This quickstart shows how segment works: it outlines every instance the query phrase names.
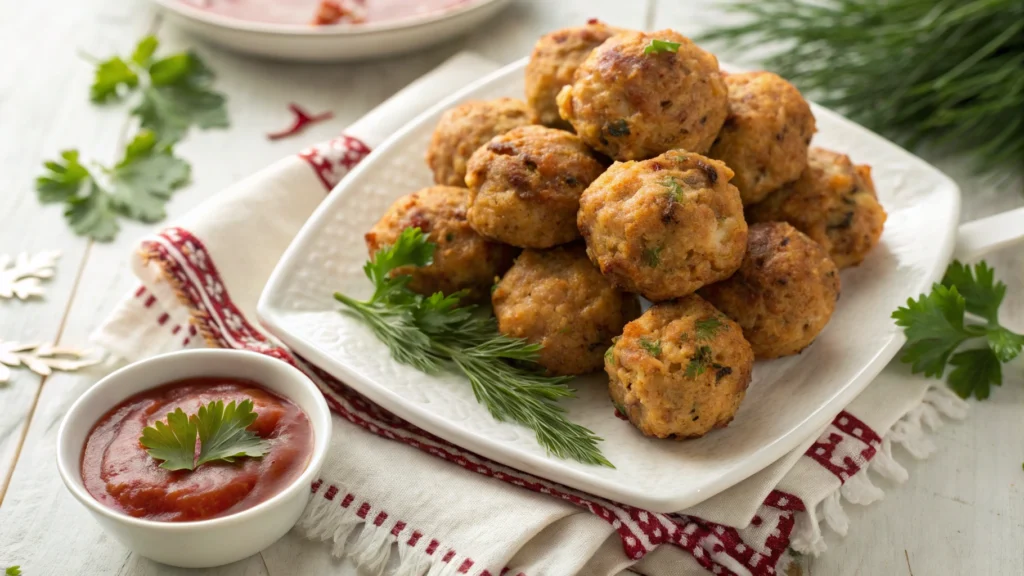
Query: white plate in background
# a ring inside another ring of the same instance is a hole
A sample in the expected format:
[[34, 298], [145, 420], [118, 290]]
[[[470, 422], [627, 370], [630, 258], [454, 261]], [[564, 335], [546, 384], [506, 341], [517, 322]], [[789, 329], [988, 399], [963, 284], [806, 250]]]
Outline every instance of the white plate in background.
[[[197, 37], [233, 51], [275, 59], [316, 62], [331, 62], [354, 61], [385, 57], [408, 52], [442, 42], [470, 31], [499, 11], [510, 0], [469, 0], [463, 5], [413, 17], [361, 24], [309, 25], [280, 24], [239, 19], [218, 14], [189, 4], [181, 0], [154, 0], [169, 20]], [[315, 17], [312, 11], [309, 16], [310, 22]]]
[[883, 138], [824, 108], [813, 106], [818, 128], [813, 144], [849, 154], [856, 163], [870, 163], [881, 203], [889, 215], [881, 242], [859, 267], [842, 271], [842, 297], [829, 324], [815, 342], [800, 355], [755, 364], [753, 381], [732, 423], [699, 439], [680, 441], [649, 439], [613, 414], [604, 374], [576, 379], [577, 398], [564, 402], [570, 419], [593, 430], [604, 439], [599, 448], [616, 467], [612, 469], [548, 457], [527, 428], [495, 421], [475, 399], [466, 378], [456, 373], [430, 376], [393, 360], [388, 350], [357, 318], [342, 314], [332, 295], [337, 290], [356, 297], [368, 297], [372, 287], [361, 271], [368, 254], [362, 237], [397, 197], [433, 184], [423, 158], [432, 130], [443, 111], [465, 100], [523, 96], [523, 59], [467, 87], [410, 123], [366, 158], [325, 200], [292, 243], [275, 270], [258, 303], [258, 315], [268, 330], [297, 352], [395, 414], [447, 440], [498, 462], [599, 496], [659, 512], [678, 511], [706, 499], [763, 469], [819, 430], [861, 392], [897, 352], [903, 340], [889, 315], [910, 296], [924, 292], [942, 275], [953, 249], [961, 195], [956, 185], [935, 168]]

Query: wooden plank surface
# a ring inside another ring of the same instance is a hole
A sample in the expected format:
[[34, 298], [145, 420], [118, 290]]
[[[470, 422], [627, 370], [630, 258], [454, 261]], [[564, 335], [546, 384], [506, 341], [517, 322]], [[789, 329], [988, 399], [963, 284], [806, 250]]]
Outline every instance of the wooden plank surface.
[[[9, 54], [30, 52], [34, 58], [17, 58], [14, 71], [0, 76], [0, 253], [60, 248], [65, 253], [46, 300], [27, 304], [0, 302], [0, 339], [59, 340], [66, 345], [81, 344], [133, 282], [125, 263], [135, 239], [151, 227], [128, 224], [114, 244], [92, 244], [69, 235], [57, 208], [37, 206], [31, 184], [41, 162], [66, 147], [79, 146], [102, 161], [112, 160], [125, 127], [125, 109], [102, 110], [90, 105], [85, 94], [92, 69], [75, 55], [76, 49], [97, 55], [126, 51], [157, 19], [147, 3], [110, 0], [65, 0], [60, 10], [41, 2], [17, 3], [0, 22], [0, 44]], [[213, 193], [307, 144], [329, 138], [384, 98], [461, 49], [471, 49], [505, 64], [526, 54], [540, 32], [597, 18], [626, 27], [675, 28], [689, 35], [722, 18], [711, 1], [578, 2], [518, 1], [486, 27], [465, 38], [409, 56], [355, 65], [296, 65], [260, 61], [200, 45], [199, 49], [219, 75], [217, 87], [228, 94], [232, 129], [193, 134], [177, 151], [192, 162], [194, 183], [169, 204], [171, 216], [183, 214]], [[1024, 574], [1024, 556], [1018, 548], [1024, 513], [1020, 490], [1024, 442], [1019, 423], [1024, 397], [1020, 360], [1007, 370], [1008, 382], [986, 403], [976, 404], [968, 423], [946, 427], [935, 436], [940, 451], [925, 463], [911, 463], [907, 454], [896, 455], [911, 471], [911, 480], [902, 487], [886, 486], [887, 500], [869, 507], [847, 506], [852, 528], [845, 540], [830, 538], [830, 551], [819, 559], [800, 559], [805, 574], [891, 574], [911, 567], [915, 574]], [[0, 538], [0, 567], [19, 562], [28, 574], [185, 574], [134, 556], [106, 536], [63, 488], [54, 465], [56, 428], [70, 403], [97, 379], [97, 373], [59, 374], [44, 381], [23, 372], [0, 391]], [[353, 574], [352, 565], [330, 558], [325, 546], [290, 535], [260, 555], [208, 573], [222, 575]], [[964, 207], [967, 220], [1024, 203], [1019, 179], [975, 179], [961, 162], [942, 164], [971, 195]], [[315, 126], [301, 137], [269, 143], [263, 135], [288, 123], [285, 105], [293, 100], [312, 110], [334, 110], [336, 120]], [[1007, 323], [1024, 329], [1024, 263], [1002, 254], [995, 262], [1011, 286]], [[174, 49], [195, 44], [176, 30], [161, 25], [161, 40]], [[6, 497], [3, 488], [13, 467]]]
[[[184, 213], [215, 192], [310, 143], [328, 139], [390, 95], [461, 49], [471, 49], [504, 64], [527, 54], [539, 31], [581, 23], [591, 16], [640, 28], [649, 12], [616, 1], [604, 0], [583, 5], [556, 5], [541, 1], [516, 3], [499, 16], [504, 25], [486, 29], [443, 46], [385, 61], [350, 65], [293, 65], [256, 60], [202, 45], [198, 48], [218, 75], [217, 88], [229, 95], [230, 130], [193, 133], [176, 151], [192, 163], [194, 184], [176, 195], [168, 207], [170, 218]], [[67, 252], [47, 303], [0, 308], [0, 338], [32, 339], [37, 332], [67, 344], [83, 343], [134, 281], [125, 264], [135, 239], [152, 227], [127, 223], [115, 243], [94, 245], [67, 233], [58, 209], [40, 208], [34, 200], [31, 185], [43, 157], [50, 157], [63, 147], [80, 145], [112, 157], [126, 123], [124, 110], [99, 113], [85, 98], [92, 68], [76, 59], [75, 49], [98, 55], [126, 51], [156, 20], [147, 4], [93, 0], [78, 3], [64, 15], [81, 36], [60, 36], [60, 29], [38, 40], [44, 63], [54, 62], [78, 72], [73, 76], [41, 75], [30, 91], [24, 85], [0, 84], [0, 95], [21, 99], [20, 103], [32, 109], [34, 93], [53, 92], [54, 86], [68, 87], [53, 93], [53, 101], [34, 110], [46, 118], [46, 108], [76, 105], [70, 112], [52, 119], [52, 137], [11, 158], [22, 193], [19, 197], [0, 196], [4, 228], [0, 229], [0, 248], [7, 251], [61, 248]], [[59, 422], [69, 405], [98, 378], [96, 373], [56, 374], [45, 381], [6, 497], [0, 507], [0, 565], [20, 563], [27, 574], [61, 574], [71, 565], [75, 574], [189, 574], [136, 557], [106, 535], [64, 489], [56, 472], [54, 443]], [[332, 559], [324, 546], [290, 535], [259, 555], [209, 573], [232, 575], [355, 573], [351, 564]], [[269, 143], [264, 135], [289, 123], [286, 105], [293, 100], [313, 111], [333, 110], [336, 119], [312, 127], [300, 137]], [[19, 414], [0, 416], [0, 432], [8, 426], [23, 428], [40, 386], [39, 379], [20, 374], [16, 383], [0, 391], [0, 401], [14, 403], [13, 390], [21, 391]], [[42, 19], [44, 7], [25, 3], [18, 18], [0, 25], [0, 39], [21, 46], [18, 24]], [[0, 477], [5, 477], [22, 434], [0, 434]], [[20, 149], [19, 134], [34, 132], [30, 124], [0, 125], [0, 146]], [[175, 29], [160, 25], [161, 43], [175, 50], [196, 44]], [[106, 121], [106, 141], [90, 123], [99, 116]], [[78, 118], [78, 131], [65, 131], [71, 117]], [[23, 228], [8, 230], [6, 224], [15, 217]], [[46, 228], [31, 223], [46, 216]], [[25, 61], [26, 73], [39, 63]], [[20, 211], [6, 214], [7, 202]], [[78, 291], [71, 289], [79, 272]]]

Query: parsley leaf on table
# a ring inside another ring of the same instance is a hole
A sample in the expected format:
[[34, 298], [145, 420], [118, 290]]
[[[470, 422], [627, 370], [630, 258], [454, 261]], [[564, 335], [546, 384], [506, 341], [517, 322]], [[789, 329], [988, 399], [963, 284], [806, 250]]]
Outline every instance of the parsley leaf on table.
[[203, 129], [228, 127], [229, 123], [226, 107], [226, 97], [211, 89], [213, 74], [196, 53], [190, 52], [172, 56], [155, 62], [149, 68], [151, 84], [142, 93], [142, 100], [131, 112], [140, 118], [142, 127], [151, 130], [158, 135], [161, 143], [170, 144], [179, 141], [193, 125]]
[[975, 267], [976, 274], [972, 274], [971, 268], [955, 260], [948, 266], [941, 283], [947, 287], [956, 287], [959, 293], [964, 297], [967, 311], [981, 317], [994, 324], [998, 324], [998, 310], [1005, 296], [1006, 286], [1003, 282], [994, 280], [994, 270], [984, 262], [978, 263]]
[[92, 101], [99, 103], [113, 101], [141, 87], [140, 99], [130, 112], [141, 120], [141, 128], [153, 131], [161, 146], [170, 145], [182, 139], [190, 127], [211, 128], [225, 127], [229, 125], [224, 96], [211, 88], [214, 75], [197, 54], [191, 51], [174, 54], [160, 59], [154, 59], [159, 43], [155, 37], [147, 36], [140, 41], [128, 61], [116, 56], [98, 64], [91, 90]]
[[166, 217], [164, 206], [174, 192], [189, 181], [190, 167], [185, 161], [173, 155], [170, 149], [157, 147], [155, 135], [149, 131], [141, 131], [127, 147], [123, 159], [112, 168], [100, 166], [91, 169], [82, 164], [78, 150], [63, 151], [60, 160], [43, 163], [47, 171], [36, 180], [37, 195], [42, 203], [65, 203], [65, 218], [75, 233], [100, 241], [112, 241], [119, 229], [118, 218], [127, 217], [146, 222], [154, 222]]
[[541, 346], [499, 333], [495, 319], [478, 311], [474, 306], [461, 305], [462, 293], [421, 296], [408, 289], [409, 276], [395, 272], [404, 267], [430, 265], [435, 247], [418, 228], [406, 228], [392, 246], [378, 250], [363, 269], [375, 289], [369, 300], [357, 300], [340, 293], [334, 297], [347, 307], [347, 311], [359, 317], [389, 349], [393, 358], [427, 373], [436, 373], [447, 367], [456, 367], [467, 377], [476, 398], [496, 420], [515, 422], [533, 430], [540, 445], [553, 455], [586, 463], [612, 466], [597, 447], [600, 438], [587, 428], [569, 421], [557, 400], [574, 396], [574, 391], [565, 385], [572, 378], [547, 376], [533, 369]]
[[97, 63], [90, 94], [92, 102], [103, 104], [137, 94], [139, 99], [130, 113], [139, 117], [141, 129], [127, 146], [121, 161], [110, 169], [94, 163], [88, 167], [83, 163], [77, 150], [63, 151], [60, 160], [45, 162], [46, 172], [35, 181], [40, 202], [65, 204], [65, 217], [74, 233], [99, 241], [112, 241], [120, 230], [119, 219], [125, 217], [152, 224], [166, 217], [165, 206], [171, 195], [189, 181], [191, 169], [187, 162], [173, 154], [172, 147], [193, 125], [202, 128], [225, 127], [229, 125], [224, 96], [211, 88], [214, 75], [197, 54], [190, 51], [156, 58], [159, 42], [155, 36], [145, 36], [136, 46], [128, 59], [116, 56]]
[[[930, 293], [921, 295], [917, 300], [908, 299], [906, 307], [901, 307], [891, 314], [897, 325], [903, 328], [907, 339], [900, 360], [910, 364], [914, 373], [922, 372], [927, 376], [941, 378], [948, 363], [953, 367], [947, 382], [959, 396], [966, 398], [973, 394], [980, 399], [988, 398], [991, 385], [1002, 385], [1001, 363], [1007, 362], [1019, 355], [1024, 345], [1024, 336], [999, 325], [998, 311], [1007, 291], [1004, 283], [995, 280], [994, 271], [983, 261], [972, 268], [955, 261], [948, 267], [941, 284], [934, 284]], [[983, 342], [988, 346], [957, 350], [968, 341]], [[966, 321], [966, 312], [982, 318], [985, 324]]]
[[148, 131], [141, 131], [126, 149], [125, 156], [110, 173], [110, 191], [114, 207], [121, 213], [129, 217], [145, 222], [156, 222], [166, 217], [165, 205], [175, 190], [183, 186], [189, 181], [191, 169], [188, 163], [168, 152], [161, 152], [157, 147], [155, 135]]
[[101, 103], [119, 98], [123, 86], [127, 92], [138, 86], [139, 82], [138, 74], [123, 60], [119, 57], [113, 57], [98, 64], [95, 72], [93, 84], [90, 89], [90, 97], [93, 102]]
[[990, 385], [1000, 385], [1002, 381], [1001, 366], [1000, 361], [990, 348], [978, 348], [960, 351], [951, 357], [950, 363], [953, 367], [948, 378], [949, 386], [960, 396], [966, 398], [973, 393], [980, 400], [986, 399], [990, 393]]
[[[238, 404], [234, 400], [225, 406], [224, 401], [213, 401], [200, 407], [196, 415], [187, 415], [179, 408], [167, 415], [167, 422], [157, 421], [152, 426], [144, 427], [140, 441], [150, 456], [161, 461], [160, 467], [170, 470], [192, 470], [208, 462], [219, 461], [233, 462], [240, 457], [262, 457], [269, 449], [269, 443], [247, 429], [257, 418], [252, 400], [247, 399]], [[195, 453], [197, 434], [201, 445], [198, 459]]]
[[20, 570], [20, 566], [15, 565], [10, 567], [6, 568], [5, 572], [5, 576], [22, 576], [22, 571]]

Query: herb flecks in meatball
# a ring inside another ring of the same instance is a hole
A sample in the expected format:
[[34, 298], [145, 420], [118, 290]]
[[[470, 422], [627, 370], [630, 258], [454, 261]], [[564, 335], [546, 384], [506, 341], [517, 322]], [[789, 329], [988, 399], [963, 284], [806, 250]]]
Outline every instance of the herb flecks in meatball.
[[808, 145], [816, 129], [814, 118], [809, 105], [796, 88], [784, 79], [770, 72], [751, 72], [728, 75], [725, 79], [729, 92], [729, 115], [708, 155], [724, 162], [736, 173], [732, 183], [739, 189], [744, 205], [756, 203], [785, 184], [797, 179], [807, 165]]
[[624, 290], [638, 293], [655, 302], [691, 294], [703, 285], [725, 279], [740, 266], [747, 243], [747, 228], [738, 191], [729, 182], [733, 172], [721, 162], [683, 151], [672, 151], [653, 159], [637, 162], [616, 163], [590, 185], [581, 197], [577, 225], [586, 242], [589, 256], [612, 283]]
[[603, 278], [586, 256], [584, 247], [579, 243], [543, 251], [525, 250], [498, 284], [492, 295], [492, 302], [501, 333], [541, 344], [539, 363], [553, 374], [568, 375], [594, 372], [603, 366], [605, 353], [614, 338], [620, 334], [624, 325], [639, 315], [640, 309], [637, 297], [617, 290]]
[[521, 247], [546, 248], [570, 242], [580, 237], [576, 224], [580, 196], [588, 185], [603, 172], [604, 167], [574, 134], [537, 125], [517, 128], [495, 138], [475, 152], [470, 160], [466, 181], [470, 189], [468, 218], [471, 225], [481, 234], [494, 240]]
[[432, 263], [428, 266], [399, 268], [394, 273], [411, 275], [409, 287], [417, 293], [429, 295], [439, 291], [448, 294], [465, 289], [470, 291], [464, 301], [471, 302], [485, 301], [495, 276], [506, 272], [519, 250], [512, 247], [489, 241], [475, 232], [468, 223], [466, 216], [468, 192], [465, 188], [434, 186], [399, 198], [364, 237], [371, 257], [380, 249], [393, 244], [404, 229], [411, 227], [419, 227], [436, 246]]
[[563, 87], [557, 98], [561, 117], [571, 123], [577, 134], [591, 147], [617, 160], [637, 160], [649, 158], [673, 149], [684, 149], [704, 154], [711, 146], [728, 114], [727, 90], [716, 58], [680, 34], [670, 29], [656, 32], [628, 32], [615, 35], [593, 50], [577, 69], [571, 85]]
[[616, 409], [644, 434], [653, 437], [683, 439], [702, 436], [715, 427], [724, 427], [730, 422], [744, 397], [752, 376], [753, 353], [739, 326], [697, 295], [691, 295], [672, 302], [656, 304], [640, 317], [627, 325], [605, 358], [605, 370], [609, 377], [609, 392]]
[[436, 127], [427, 151], [426, 160], [434, 175], [434, 180], [437, 184], [464, 187], [465, 179], [467, 162], [474, 152], [493, 138], [514, 128], [536, 123], [536, 117], [531, 109], [522, 101], [510, 98], [500, 98], [495, 100], [466, 102], [445, 112]]
[[840, 280], [837, 268], [821, 246], [788, 224], [780, 222], [755, 224], [750, 227], [747, 252], [738, 271], [728, 279], [702, 288], [699, 294], [740, 325], [757, 359], [769, 359], [798, 353], [812, 343], [830, 319], [840, 294]]
[[819, 148], [812, 148], [809, 153], [808, 166], [799, 179], [767, 197], [763, 202], [748, 208], [747, 216], [751, 222], [786, 221], [826, 248], [838, 268], [859, 265], [880, 239], [887, 216], [877, 199], [869, 166], [854, 165], [848, 156]]

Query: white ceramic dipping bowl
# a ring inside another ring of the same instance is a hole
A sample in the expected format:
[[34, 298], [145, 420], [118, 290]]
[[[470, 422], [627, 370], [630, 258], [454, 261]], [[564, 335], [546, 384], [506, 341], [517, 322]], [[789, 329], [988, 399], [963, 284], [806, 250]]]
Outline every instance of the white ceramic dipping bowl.
[[[311, 485], [326, 457], [331, 431], [331, 416], [326, 402], [315, 384], [299, 370], [282, 361], [258, 353], [221, 349], [208, 349], [177, 352], [152, 358], [124, 367], [101, 380], [76, 401], [65, 416], [58, 434], [58, 470], [67, 488], [94, 516], [103, 528], [135, 553], [162, 563], [187, 568], [213, 567], [241, 560], [268, 547], [294, 526], [310, 498]], [[251, 380], [294, 402], [309, 418], [314, 436], [313, 452], [306, 468], [297, 480], [276, 495], [252, 508], [225, 517], [193, 522], [163, 522], [134, 518], [99, 503], [85, 490], [80, 471], [81, 456], [88, 434], [100, 418], [112, 408], [137, 393], [178, 380], [196, 377], [226, 377]]]

